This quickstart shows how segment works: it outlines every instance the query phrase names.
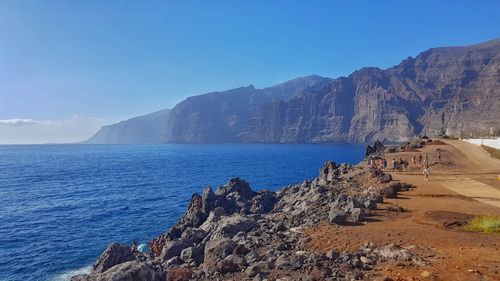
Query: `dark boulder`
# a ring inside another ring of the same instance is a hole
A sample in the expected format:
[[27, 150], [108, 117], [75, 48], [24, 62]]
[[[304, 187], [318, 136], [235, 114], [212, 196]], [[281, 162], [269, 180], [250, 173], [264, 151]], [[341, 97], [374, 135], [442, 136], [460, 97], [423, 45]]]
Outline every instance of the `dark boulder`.
[[245, 180], [238, 178], [233, 178], [229, 180], [230, 181], [226, 185], [218, 188], [216, 192], [216, 194], [220, 196], [222, 195], [226, 196], [232, 193], [235, 193], [242, 197], [246, 199], [250, 199], [256, 195], [256, 193], [250, 188], [249, 184]]
[[213, 272], [216, 268], [217, 262], [221, 261], [233, 253], [235, 246], [236, 248], [236, 244], [233, 240], [226, 238], [216, 240], [211, 240], [206, 243], [204, 251], [204, 259], [203, 268], [205, 272]]
[[211, 239], [217, 239], [225, 237], [232, 237], [240, 232], [248, 232], [255, 228], [257, 224], [254, 219], [238, 214], [233, 214], [235, 215], [222, 217], [217, 223], [217, 227], [213, 231], [211, 235]]
[[88, 275], [79, 275], [71, 278], [71, 281], [161, 281], [165, 280], [165, 273], [155, 271], [151, 266], [144, 262], [134, 261], [126, 261], [128, 262], [121, 263], [110, 268], [104, 272], [100, 273], [92, 273]]
[[380, 173], [378, 177], [379, 182], [382, 183], [387, 183], [391, 181], [392, 181], [392, 175], [388, 173]]
[[109, 245], [102, 255], [99, 258], [96, 264], [92, 267], [91, 274], [97, 273], [101, 273], [116, 265], [129, 261], [134, 260], [135, 258], [130, 247], [123, 245], [118, 244], [114, 243]]
[[373, 146], [368, 145], [366, 148], [365, 157], [368, 157], [374, 154], [377, 154], [385, 151], [386, 147], [381, 142], [377, 140], [373, 145]]
[[207, 235], [207, 234], [204, 230], [197, 228], [188, 228], [182, 233], [181, 237], [182, 239], [189, 240], [194, 243], [200, 243]]
[[250, 211], [251, 213], [258, 214], [267, 213], [273, 210], [274, 206], [276, 202], [276, 196], [274, 192], [267, 190], [261, 190], [254, 198], [253, 196]]
[[203, 262], [203, 249], [200, 247], [189, 247], [184, 249], [183, 249], [180, 255], [180, 258], [185, 262], [195, 261], [198, 265], [199, 264]]
[[340, 210], [336, 209], [332, 209], [329, 213], [328, 218], [329, 222], [332, 223], [338, 224], [343, 223], [345, 223], [347, 219], [347, 214], [344, 212]]
[[364, 200], [363, 204], [365, 208], [373, 210], [377, 208], [377, 202], [376, 200], [371, 198], [368, 198]]
[[365, 214], [365, 212], [363, 208], [353, 208], [351, 212], [351, 221], [354, 223], [360, 222], [360, 221], [364, 220]]
[[181, 253], [184, 249], [189, 247], [193, 245], [193, 242], [189, 240], [183, 239], [179, 239], [177, 240], [167, 241], [164, 246], [161, 253], [160, 258], [162, 261], [166, 261], [176, 256], [180, 256]]
[[340, 173], [337, 166], [335, 162], [331, 161], [326, 161], [322, 168], [320, 170], [319, 180], [323, 182], [327, 181], [326, 182], [335, 180], [340, 174]]

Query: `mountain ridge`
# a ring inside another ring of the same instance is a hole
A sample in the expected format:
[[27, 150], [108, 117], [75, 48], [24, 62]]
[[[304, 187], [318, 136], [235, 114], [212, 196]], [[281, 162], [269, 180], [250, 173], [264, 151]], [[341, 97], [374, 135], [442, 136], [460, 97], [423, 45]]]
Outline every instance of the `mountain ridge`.
[[370, 142], [378, 139], [390, 142], [404, 141], [418, 134], [438, 135], [444, 133], [453, 136], [490, 128], [499, 129], [500, 111], [500, 38], [467, 46], [429, 48], [416, 56], [404, 59], [398, 64], [385, 69], [374, 67], [363, 67], [347, 76], [342, 76], [334, 79], [317, 75], [299, 77], [280, 84], [256, 90], [253, 85], [188, 97], [172, 108], [160, 142], [177, 143], [258, 142], [281, 143], [324, 142]]

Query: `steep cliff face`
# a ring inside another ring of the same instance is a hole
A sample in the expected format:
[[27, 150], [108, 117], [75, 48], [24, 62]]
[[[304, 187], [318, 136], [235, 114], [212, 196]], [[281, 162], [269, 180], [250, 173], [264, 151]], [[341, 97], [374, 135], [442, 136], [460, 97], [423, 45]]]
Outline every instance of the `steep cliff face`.
[[238, 141], [237, 137], [242, 131], [246, 124], [248, 119], [263, 105], [267, 102], [273, 99], [285, 99], [321, 81], [328, 79], [316, 75], [298, 78], [272, 87], [261, 89], [255, 89], [252, 85], [248, 86], [221, 92], [215, 92], [197, 96], [190, 97], [176, 105], [172, 110], [165, 139], [166, 142], [183, 143], [226, 142], [233, 142]]
[[457, 136], [464, 132], [500, 127], [500, 40], [495, 40], [474, 46], [430, 49], [414, 58], [408, 58], [395, 67], [384, 70], [376, 68], [364, 68], [351, 75], [315, 85], [286, 100], [267, 102], [249, 121], [243, 132], [239, 135], [240, 141], [257, 142], [341, 142], [345, 141], [366, 142], [375, 140], [394, 141], [402, 141], [421, 133], [436, 135], [444, 131], [448, 134]]
[[404, 141], [419, 133], [434, 136], [444, 132], [452, 136], [458, 136], [477, 131], [485, 132], [492, 128], [500, 130], [500, 39], [476, 45], [430, 49], [413, 58], [408, 58], [390, 69], [363, 68], [346, 77], [332, 79], [314, 75], [295, 79], [272, 87], [257, 89], [251, 86], [190, 97], [176, 105], [167, 117], [130, 120], [104, 128], [87, 142], [94, 143], [128, 143], [151, 142], [192, 143], [219, 142], [341, 142]]
[[481, 44], [465, 47], [441, 48], [431, 49], [418, 55], [415, 59], [410, 59], [388, 71], [397, 75], [401, 75], [407, 81], [411, 82], [411, 88], [419, 97], [425, 111], [418, 119], [423, 126], [423, 130], [430, 134], [435, 134], [444, 129], [448, 134], [458, 135], [462, 132], [471, 132], [477, 130], [486, 130], [490, 127], [500, 127], [500, 39]]
[[162, 142], [167, 128], [167, 124], [170, 114], [170, 109], [165, 109], [160, 111], [126, 120], [119, 123], [102, 127], [96, 134], [84, 142], [82, 143], [91, 144], [138, 144], [145, 143], [149, 144]]
[[251, 142], [312, 142], [337, 141], [345, 140], [347, 135], [353, 113], [353, 107], [352, 98], [354, 87], [351, 80], [346, 78], [341, 78], [334, 80], [324, 80], [308, 88], [306, 92], [300, 93], [285, 101], [275, 99], [265, 104], [263, 108], [252, 118], [250, 119], [246, 128], [239, 136], [240, 140]]

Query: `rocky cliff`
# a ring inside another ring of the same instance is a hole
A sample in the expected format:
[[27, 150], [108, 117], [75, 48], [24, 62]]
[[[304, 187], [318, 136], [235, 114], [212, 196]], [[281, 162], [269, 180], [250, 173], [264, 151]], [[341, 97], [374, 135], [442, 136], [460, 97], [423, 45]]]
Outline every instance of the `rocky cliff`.
[[276, 86], [260, 89], [249, 86], [190, 97], [176, 105], [172, 110], [169, 119], [167, 113], [161, 118], [130, 120], [104, 128], [87, 142], [92, 143], [127, 143], [150, 142], [192, 143], [215, 142], [261, 142], [284, 143], [309, 142], [370, 142], [376, 140], [393, 142], [404, 141], [415, 135], [424, 134], [432, 136], [445, 133], [451, 136], [459, 136], [479, 131], [500, 130], [500, 39], [470, 46], [435, 48], [423, 52], [414, 58], [410, 57], [395, 66], [385, 70], [377, 68], [363, 68], [346, 77], [332, 79], [314, 75], [295, 79]]
[[373, 268], [375, 264], [402, 265], [412, 267], [424, 266], [429, 262], [411, 250], [395, 245], [376, 246], [372, 243], [367, 243], [358, 250], [347, 252], [330, 251], [326, 252], [311, 251], [307, 248], [312, 239], [304, 231], [305, 227], [331, 223], [336, 226], [361, 224], [370, 219], [372, 210], [387, 197], [395, 197], [404, 185], [400, 183], [388, 183], [389, 174], [378, 171], [368, 171], [361, 166], [357, 167], [328, 161], [320, 170], [319, 176], [313, 180], [288, 186], [276, 192], [266, 190], [254, 191], [246, 181], [236, 177], [214, 191], [209, 187], [205, 188], [202, 194], [193, 194], [187, 210], [175, 226], [149, 243], [151, 253], [141, 253], [125, 245], [111, 244], [94, 265], [89, 274], [74, 276], [71, 281], [138, 280], [278, 280], [282, 278], [289, 280], [373, 280], [377, 273]]
[[172, 110], [166, 133], [165, 141], [177, 143], [228, 142], [235, 142], [239, 141], [238, 136], [244, 129], [249, 118], [260, 108], [266, 103], [274, 99], [284, 100], [313, 85], [328, 79], [315, 75], [295, 79], [275, 86], [262, 89], [256, 89], [253, 85], [220, 92], [215, 92], [197, 96], [190, 97], [176, 105]]
[[415, 135], [421, 134], [436, 135], [443, 132], [455, 136], [478, 129], [486, 131], [491, 127], [500, 128], [500, 39], [473, 46], [430, 49], [420, 54], [415, 58], [408, 58], [396, 66], [385, 70], [374, 68], [364, 68], [349, 75], [313, 86], [286, 100], [276, 100], [266, 103], [249, 121], [243, 132], [239, 136], [240, 141], [251, 142], [368, 142], [376, 139], [395, 142], [406, 140]]
[[149, 144], [154, 143], [159, 143], [163, 142], [170, 114], [170, 109], [165, 109], [160, 111], [126, 120], [119, 123], [102, 127], [96, 134], [84, 142], [87, 144], [134, 144], [145, 143]]

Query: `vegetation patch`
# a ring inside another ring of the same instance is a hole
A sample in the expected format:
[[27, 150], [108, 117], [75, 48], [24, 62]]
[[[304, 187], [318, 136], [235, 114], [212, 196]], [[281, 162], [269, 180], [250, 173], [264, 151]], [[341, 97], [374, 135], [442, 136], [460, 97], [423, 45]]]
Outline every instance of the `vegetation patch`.
[[491, 147], [483, 145], [480, 146], [486, 151], [493, 157], [500, 160], [500, 149], [498, 149]]
[[469, 221], [465, 227], [465, 230], [478, 232], [491, 233], [495, 233], [500, 234], [500, 216], [496, 215], [481, 215], [483, 216], [478, 216], [474, 217], [471, 221]]

